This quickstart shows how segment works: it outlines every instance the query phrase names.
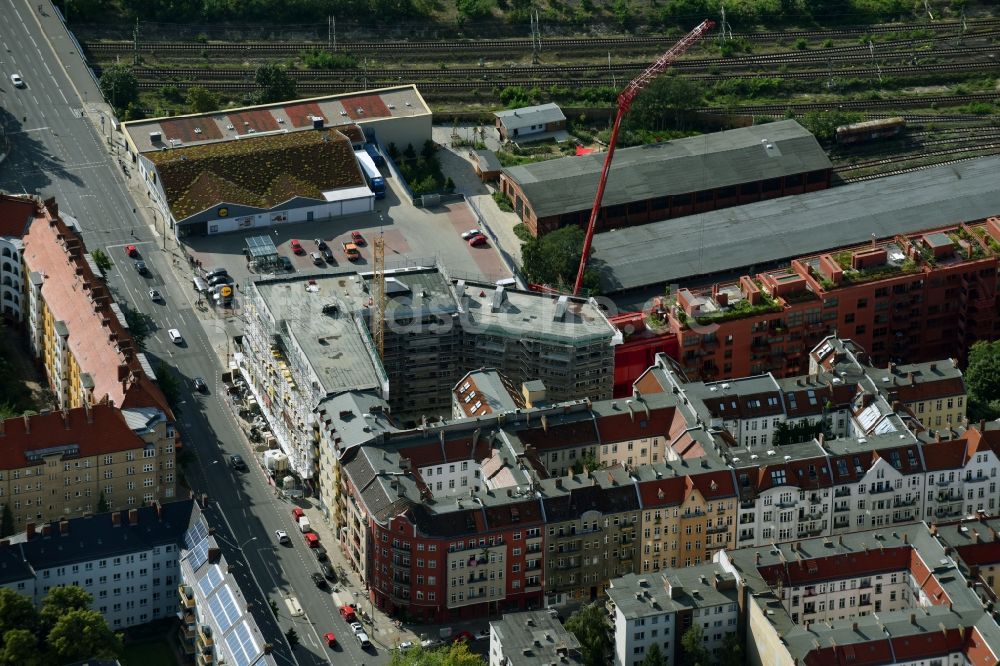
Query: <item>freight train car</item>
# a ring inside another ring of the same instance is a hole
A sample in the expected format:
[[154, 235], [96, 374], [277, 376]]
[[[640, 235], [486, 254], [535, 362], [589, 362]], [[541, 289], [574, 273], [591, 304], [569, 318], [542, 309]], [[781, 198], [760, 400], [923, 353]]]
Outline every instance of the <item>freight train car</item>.
[[906, 121], [900, 117], [882, 119], [862, 122], [836, 127], [836, 140], [838, 144], [847, 145], [897, 136], [905, 129]]

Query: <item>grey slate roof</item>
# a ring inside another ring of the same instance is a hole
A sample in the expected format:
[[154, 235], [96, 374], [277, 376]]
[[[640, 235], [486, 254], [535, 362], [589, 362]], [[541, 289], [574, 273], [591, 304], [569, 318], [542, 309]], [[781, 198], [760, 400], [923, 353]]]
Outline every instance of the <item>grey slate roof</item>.
[[488, 150], [476, 150], [475, 152], [480, 170], [484, 172], [493, 172], [502, 170], [502, 166], [495, 152]]
[[566, 119], [559, 106], [553, 103], [545, 104], [497, 112], [494, 114], [508, 130], [520, 129], [526, 127], [560, 121]]
[[[828, 157], [812, 135], [792, 119], [778, 122], [616, 150], [603, 201], [605, 207], [663, 196], [688, 193], [782, 176], [832, 168]], [[508, 168], [504, 172], [521, 187], [537, 217], [541, 218], [591, 208], [605, 156], [604, 152], [589, 155], [569, 157]]]
[[770, 263], [866, 241], [874, 234], [881, 239], [962, 221], [972, 221], [1000, 213], [1000, 157], [987, 157], [795, 196], [791, 196], [598, 234], [594, 237], [594, 255], [601, 263], [601, 287], [605, 294]]
[[544, 611], [529, 611], [525, 612], [504, 614], [501, 620], [490, 621], [492, 633], [499, 642], [503, 657], [502, 663], [512, 666], [548, 666], [552, 664], [564, 664], [568, 666], [584, 664], [580, 653], [581, 645], [576, 636], [568, 631], [557, 618]]

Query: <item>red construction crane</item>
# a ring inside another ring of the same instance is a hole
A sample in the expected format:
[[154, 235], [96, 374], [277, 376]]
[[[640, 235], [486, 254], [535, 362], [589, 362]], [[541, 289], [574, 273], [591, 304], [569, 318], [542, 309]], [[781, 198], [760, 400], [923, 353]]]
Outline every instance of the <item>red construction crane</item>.
[[574, 286], [573, 295], [578, 295], [582, 285], [585, 269], [592, 243], [596, 222], [601, 208], [603, 197], [621, 123], [624, 116], [629, 110], [636, 96], [673, 63], [675, 59], [686, 51], [715, 25], [714, 21], [705, 20], [678, 42], [620, 92], [617, 98], [617, 110], [609, 140], [609, 145], [604, 162], [585, 237], [582, 255]]

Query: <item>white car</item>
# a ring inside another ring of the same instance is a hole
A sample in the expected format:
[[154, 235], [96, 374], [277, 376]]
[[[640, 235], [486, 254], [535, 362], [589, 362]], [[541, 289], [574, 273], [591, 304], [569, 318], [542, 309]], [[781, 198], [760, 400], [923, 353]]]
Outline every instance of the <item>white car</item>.
[[409, 641], [403, 641], [398, 646], [398, 650], [402, 652], [410, 649], [414, 647], [413, 642]]
[[440, 641], [433, 639], [423, 639], [420, 644], [422, 648], [428, 649], [433, 648], [439, 645]]
[[168, 329], [168, 335], [169, 339], [175, 344], [180, 344], [183, 342], [183, 338], [181, 334], [178, 329]]
[[18, 88], [24, 88], [25, 84], [21, 76], [16, 73], [10, 75], [11, 82], [14, 86]]
[[290, 538], [284, 530], [279, 529], [275, 531], [275, 535], [279, 544], [283, 544], [290, 543]]
[[356, 633], [363, 633], [364, 629], [362, 625], [358, 622], [354, 622], [349, 625], [352, 630]]
[[162, 297], [158, 290], [154, 289], [149, 289], [149, 296], [152, 301], [157, 302], [161, 301]]
[[468, 240], [473, 237], [482, 233], [481, 229], [471, 229], [466, 231], [461, 234], [461, 238], [464, 240]]

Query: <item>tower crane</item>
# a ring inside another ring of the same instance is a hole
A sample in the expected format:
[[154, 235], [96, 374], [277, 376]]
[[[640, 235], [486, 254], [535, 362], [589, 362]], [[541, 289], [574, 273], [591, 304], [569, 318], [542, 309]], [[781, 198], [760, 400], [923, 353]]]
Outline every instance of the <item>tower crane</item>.
[[596, 223], [602, 204], [603, 197], [621, 123], [624, 116], [629, 111], [636, 96], [672, 64], [675, 59], [686, 51], [712, 28], [716, 23], [711, 20], [705, 20], [679, 41], [641, 74], [627, 85], [617, 96], [617, 110], [609, 139], [609, 143], [588, 224], [584, 241], [583, 249], [572, 295], [578, 295], [581, 289], [586, 265], [591, 248]]

